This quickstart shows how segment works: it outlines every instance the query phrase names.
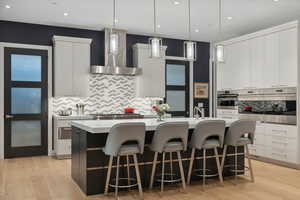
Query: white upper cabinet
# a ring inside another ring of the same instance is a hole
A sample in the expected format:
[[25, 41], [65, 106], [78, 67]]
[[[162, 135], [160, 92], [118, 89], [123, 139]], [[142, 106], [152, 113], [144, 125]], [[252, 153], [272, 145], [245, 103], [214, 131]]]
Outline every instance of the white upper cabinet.
[[297, 86], [298, 60], [298, 26], [295, 22], [288, 24], [251, 34], [227, 41], [223, 42], [225, 46], [225, 63], [218, 63], [217, 72], [217, 90], [235, 89], [285, 87], [293, 87]]
[[91, 39], [77, 38], [71, 37], [53, 36], [54, 48], [54, 96], [59, 97], [65, 96], [84, 97], [89, 97], [89, 87], [90, 65], [90, 49]]
[[297, 52], [298, 44], [298, 32], [296, 28], [285, 30], [279, 33], [279, 85], [282, 86], [297, 86], [297, 68], [298, 62], [297, 58], [298, 50]]
[[259, 37], [249, 40], [249, 48], [248, 48], [250, 51], [250, 65], [248, 65], [250, 68], [251, 79], [250, 80], [250, 87], [253, 88], [264, 88], [264, 78], [263, 69], [265, 66], [265, 41], [263, 37]]
[[264, 84], [264, 88], [266, 88], [277, 87], [277, 86], [279, 82], [279, 33], [275, 32], [264, 37], [265, 45], [265, 64], [263, 68]]
[[[236, 70], [234, 70], [238, 73], [233, 72], [231, 77], [235, 77], [235, 75], [238, 79], [239, 80], [233, 84], [235, 85], [234, 89], [249, 88], [253, 87], [252, 84], [251, 79], [252, 81], [251, 66], [251, 57], [249, 56], [250, 50], [250, 45], [249, 41], [243, 41], [237, 43], [237, 54], [236, 58], [238, 58], [237, 61]], [[236, 84], [236, 83], [240, 83], [241, 84]]]
[[[133, 47], [133, 56], [134, 66], [142, 68], [142, 74], [136, 77], [136, 97], [156, 97], [165, 98], [165, 59], [163, 58], [150, 58], [149, 49], [147, 44], [135, 44]], [[166, 47], [163, 47], [163, 56], [165, 55]]]
[[217, 69], [217, 80], [218, 90], [228, 90], [244, 88], [251, 88], [251, 73], [250, 69], [249, 44], [246, 40], [243, 42], [239, 42], [235, 43], [225, 46], [225, 63], [219, 63]]

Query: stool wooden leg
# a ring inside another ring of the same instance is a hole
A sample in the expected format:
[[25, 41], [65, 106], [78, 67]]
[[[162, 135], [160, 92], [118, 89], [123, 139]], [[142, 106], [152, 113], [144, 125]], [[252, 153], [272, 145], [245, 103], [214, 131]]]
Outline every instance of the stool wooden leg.
[[134, 162], [136, 173], [137, 180], [139, 192], [140, 198], [143, 199], [143, 194], [141, 180], [139, 169], [138, 164], [137, 158], [136, 154], [133, 155], [134, 161]]
[[186, 189], [185, 176], [184, 172], [183, 167], [181, 156], [180, 151], [177, 151], [177, 154], [179, 165], [181, 175], [181, 179], [183, 188], [184, 191]]
[[157, 162], [158, 152], [155, 152], [154, 157], [152, 168], [151, 176], [150, 180], [150, 184], [149, 188], [152, 189], [153, 187], [154, 180], [156, 168]]
[[164, 188], [164, 174], [165, 168], [164, 170], [165, 166], [165, 152], [163, 152], [162, 164], [162, 168], [161, 181], [161, 192], [163, 192]]
[[113, 156], [110, 156], [108, 168], [107, 173], [105, 188], [105, 190], [104, 194], [107, 195], [108, 193], [110, 179], [111, 173], [112, 168]]
[[238, 176], [237, 172], [237, 168], [238, 170], [237, 165], [237, 146], [235, 146], [235, 183], [237, 179], [237, 174]]
[[253, 183], [255, 181], [253, 171], [251, 160], [250, 156], [249, 151], [248, 145], [245, 145], [246, 151], [248, 162], [250, 172], [251, 180]]
[[187, 184], [190, 184], [193, 167], [193, 164], [195, 156], [195, 148], [192, 149], [190, 164], [189, 162], [189, 169], [188, 173]]
[[206, 149], [203, 149], [203, 178], [202, 182], [203, 190], [205, 185], [206, 179]]
[[224, 165], [227, 151], [227, 145], [224, 145], [223, 153], [222, 158], [221, 167], [222, 173], [224, 169]]
[[117, 156], [117, 167], [116, 171], [117, 169], [116, 174], [116, 181], [115, 186], [116, 184], [115, 191], [115, 198], [118, 199], [118, 193], [119, 179], [119, 170], [120, 156]]
[[129, 157], [130, 156], [126, 155], [127, 167], [128, 183], [129, 186], [131, 183], [130, 177], [131, 179], [130, 174], [130, 166]]
[[218, 171], [219, 179], [221, 183], [222, 184], [223, 184], [223, 180], [222, 171], [220, 166], [220, 162], [218, 154], [217, 148], [214, 148], [214, 150], [216, 158], [217, 167]]
[[172, 152], [169, 152], [170, 160], [170, 169], [171, 179], [173, 182], [173, 165], [172, 156]]

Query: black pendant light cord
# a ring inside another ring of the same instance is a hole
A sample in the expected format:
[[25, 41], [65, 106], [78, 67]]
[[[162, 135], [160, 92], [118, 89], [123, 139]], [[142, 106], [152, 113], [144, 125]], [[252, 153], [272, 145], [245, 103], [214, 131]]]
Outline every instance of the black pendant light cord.
[[113, 28], [117, 27], [116, 26], [116, 0], [113, 0]]
[[153, 0], [153, 6], [154, 16], [153, 14], [154, 20], [154, 32], [156, 35], [157, 31], [157, 26], [156, 25], [157, 21], [155, 20], [157, 20], [156, 11], [156, 0]]
[[222, 0], [219, 0], [219, 40], [221, 40], [222, 28]]
[[191, 2], [190, 1], [192, 0], [189, 0], [188, 3], [189, 16], [188, 19], [189, 33], [189, 40], [191, 40]]

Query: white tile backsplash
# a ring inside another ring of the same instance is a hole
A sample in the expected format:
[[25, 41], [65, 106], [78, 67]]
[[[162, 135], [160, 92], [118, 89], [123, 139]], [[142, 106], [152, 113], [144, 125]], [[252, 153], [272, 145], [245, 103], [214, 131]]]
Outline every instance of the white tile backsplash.
[[70, 108], [75, 112], [77, 103], [81, 103], [86, 104], [86, 109], [85, 107], [86, 114], [95, 113], [123, 113], [123, 109], [128, 106], [130, 106], [136, 109], [136, 113], [147, 115], [153, 114], [151, 107], [155, 100], [159, 100], [159, 98], [136, 98], [135, 91], [135, 77], [131, 76], [123, 76], [101, 75], [90, 75], [90, 97], [83, 98], [75, 97], [55, 97], [50, 99], [53, 105], [53, 112], [56, 113], [60, 110]]

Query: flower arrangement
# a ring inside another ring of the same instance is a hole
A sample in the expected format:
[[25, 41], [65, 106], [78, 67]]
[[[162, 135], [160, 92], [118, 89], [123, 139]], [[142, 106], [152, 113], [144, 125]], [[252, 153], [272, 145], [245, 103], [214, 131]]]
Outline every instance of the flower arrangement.
[[160, 104], [152, 106], [152, 108], [156, 113], [158, 117], [158, 121], [162, 121], [162, 118], [166, 112], [166, 111], [170, 109], [170, 106], [167, 104]]

